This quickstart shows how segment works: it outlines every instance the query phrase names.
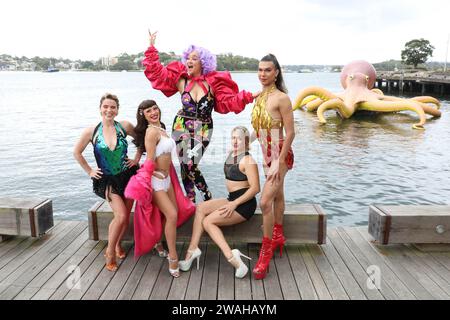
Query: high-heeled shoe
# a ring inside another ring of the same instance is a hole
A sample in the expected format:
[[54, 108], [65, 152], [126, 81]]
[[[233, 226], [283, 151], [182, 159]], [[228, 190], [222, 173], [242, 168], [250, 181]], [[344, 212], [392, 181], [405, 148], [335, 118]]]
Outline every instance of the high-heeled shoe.
[[116, 252], [116, 257], [120, 259], [124, 259], [126, 256], [126, 252], [122, 249], [117, 250], [116, 248], [115, 254]]
[[248, 268], [246, 264], [242, 261], [241, 256], [242, 256], [250, 260], [251, 260], [251, 258], [243, 254], [237, 249], [233, 249], [232, 251], [231, 249], [232, 255], [232, 257], [228, 260], [231, 264], [233, 260], [237, 261], [239, 266], [236, 268], [235, 275], [236, 278], [244, 278], [248, 271]]
[[279, 224], [274, 224], [272, 238], [272, 251], [275, 252], [275, 251], [279, 246], [280, 254], [280, 258], [282, 257], [282, 253], [286, 240], [283, 233], [283, 225]]
[[188, 259], [182, 260], [179, 262], [179, 266], [182, 271], [189, 271], [194, 260], [195, 259], [197, 259], [197, 271], [199, 268], [199, 261], [201, 254], [201, 250], [197, 247], [196, 249], [192, 250], [188, 250], [189, 255], [190, 253], [190, 258]]
[[270, 261], [273, 255], [272, 246], [272, 241], [267, 237], [263, 237], [259, 258], [253, 270], [254, 277], [256, 280], [260, 280], [265, 278], [267, 273], [269, 272], [269, 267]]
[[[168, 257], [168, 253], [164, 248], [161, 242], [157, 242], [153, 248], [153, 250], [157, 253], [159, 257], [164, 258]], [[161, 250], [158, 249], [161, 248]]]
[[[116, 254], [110, 255], [105, 252], [104, 256], [106, 259], [105, 268], [109, 271], [113, 272], [117, 271], [118, 268], [116, 260]], [[113, 259], [112, 262], [109, 262], [107, 261], [111, 259]]]
[[178, 259], [171, 259], [169, 255], [167, 258], [169, 262], [169, 272], [172, 277], [177, 278], [180, 276], [180, 269], [178, 264], [178, 267], [176, 269], [172, 269], [170, 268], [170, 264], [173, 263], [178, 262]]

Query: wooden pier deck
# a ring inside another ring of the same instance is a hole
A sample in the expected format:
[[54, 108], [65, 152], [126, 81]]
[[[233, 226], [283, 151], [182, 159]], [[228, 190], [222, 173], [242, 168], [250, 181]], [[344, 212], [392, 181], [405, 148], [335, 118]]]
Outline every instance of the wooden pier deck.
[[[55, 227], [43, 238], [14, 237], [0, 243], [0, 300], [18, 299], [27, 300], [70, 300], [127, 299], [140, 300], [144, 299], [211, 300], [265, 300], [334, 299], [345, 300], [450, 299], [450, 250], [444, 244], [441, 251], [423, 251], [412, 245], [397, 245], [379, 246], [372, 243], [366, 227], [347, 227], [329, 228], [326, 245], [290, 245], [281, 259], [278, 255], [271, 261], [270, 272], [265, 280], [255, 281], [250, 274], [243, 279], [234, 279], [234, 269], [229, 265], [215, 245], [202, 242], [201, 269], [183, 273], [179, 279], [173, 279], [168, 273], [166, 260], [152, 254], [145, 255], [136, 261], [132, 253], [132, 243], [127, 243], [128, 256], [121, 263], [119, 270], [114, 273], [105, 270], [103, 253], [107, 242], [88, 240], [88, 225], [86, 221], [56, 221]], [[252, 268], [257, 259], [258, 244], [237, 244], [236, 247], [253, 258], [248, 267]], [[367, 269], [371, 274], [373, 268], [380, 270], [379, 289], [369, 280]], [[188, 243], [178, 243], [179, 255], [183, 257]]]

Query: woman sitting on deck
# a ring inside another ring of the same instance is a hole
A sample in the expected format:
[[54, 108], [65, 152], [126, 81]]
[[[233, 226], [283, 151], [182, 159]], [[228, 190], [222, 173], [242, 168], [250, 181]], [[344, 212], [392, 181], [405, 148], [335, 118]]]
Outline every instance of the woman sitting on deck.
[[255, 196], [260, 190], [258, 168], [256, 163], [248, 151], [250, 136], [248, 130], [244, 127], [238, 126], [233, 129], [232, 134], [232, 149], [224, 165], [224, 169], [226, 184], [229, 194], [228, 198], [210, 200], [202, 203], [197, 206], [194, 222], [192, 236], [185, 260], [179, 262], [181, 271], [189, 271], [193, 261], [197, 258], [197, 270], [199, 267], [199, 260], [201, 252], [198, 246], [203, 230], [206, 230], [211, 238], [219, 247], [228, 261], [236, 268], [235, 277], [242, 278], [248, 273], [248, 267], [242, 261], [240, 256], [245, 256], [237, 249], [231, 249], [225, 239], [220, 227], [238, 224], [250, 219], [253, 215], [257, 206]]
[[[111, 271], [117, 271], [117, 266], [116, 257], [123, 259], [126, 254], [122, 248], [120, 242], [128, 226], [133, 201], [125, 198], [124, 193], [125, 188], [131, 176], [136, 173], [138, 160], [132, 160], [127, 158], [127, 153], [128, 143], [126, 139], [127, 134], [134, 137], [134, 127], [130, 122], [126, 121], [117, 122], [113, 119], [118, 115], [119, 105], [119, 99], [114, 95], [108, 93], [101, 97], [100, 104], [100, 113], [102, 120], [97, 126], [93, 126], [84, 130], [81, 137], [74, 147], [74, 156], [84, 170], [93, 179], [93, 190], [95, 194], [108, 201], [114, 213], [114, 216], [109, 226], [108, 239], [108, 244], [105, 255], [106, 259], [106, 268]], [[93, 144], [95, 157], [97, 164], [97, 168], [93, 169], [87, 162], [82, 153], [90, 142]], [[136, 157], [141, 157], [137, 153]]]

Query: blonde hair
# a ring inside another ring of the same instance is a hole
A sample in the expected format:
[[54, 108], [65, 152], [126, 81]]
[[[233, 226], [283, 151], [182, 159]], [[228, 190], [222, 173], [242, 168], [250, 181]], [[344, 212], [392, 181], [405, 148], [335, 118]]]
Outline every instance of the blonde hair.
[[245, 146], [245, 150], [248, 151], [250, 150], [250, 135], [249, 131], [246, 127], [242, 126], [237, 126], [232, 129], [231, 133], [232, 135], [235, 131], [239, 130], [244, 134]]

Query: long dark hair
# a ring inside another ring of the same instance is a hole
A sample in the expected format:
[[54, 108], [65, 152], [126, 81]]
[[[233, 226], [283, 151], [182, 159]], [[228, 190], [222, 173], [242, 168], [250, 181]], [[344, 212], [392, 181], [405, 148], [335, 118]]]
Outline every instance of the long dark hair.
[[269, 54], [263, 57], [260, 61], [271, 62], [273, 63], [275, 67], [279, 72], [276, 78], [275, 84], [278, 90], [279, 90], [287, 94], [289, 92], [288, 91], [285, 85], [282, 73], [281, 67], [275, 55], [269, 53]]
[[161, 122], [161, 111], [154, 100], [144, 100], [139, 104], [136, 115], [137, 124], [134, 130], [136, 138], [132, 141], [140, 151], [145, 152], [145, 136], [146, 130], [149, 124], [144, 115], [144, 110], [145, 110], [154, 106], [158, 107], [159, 113], [159, 119], [162, 128], [166, 129], [165, 124]]

